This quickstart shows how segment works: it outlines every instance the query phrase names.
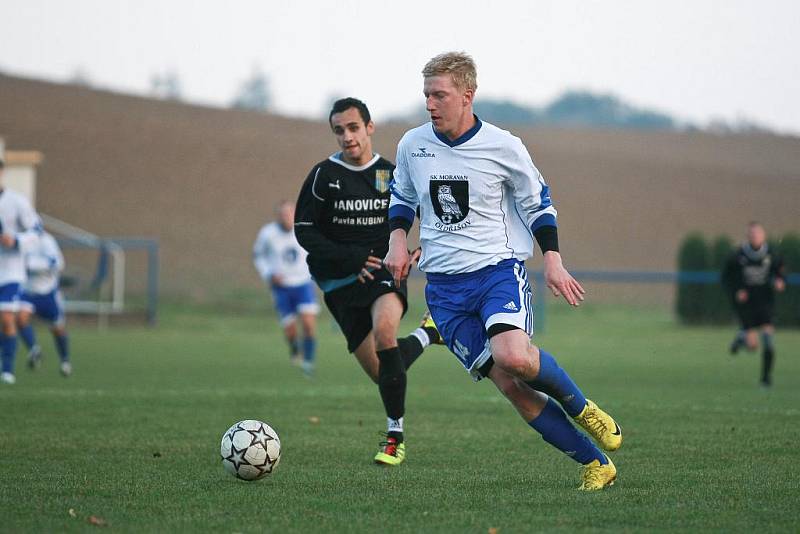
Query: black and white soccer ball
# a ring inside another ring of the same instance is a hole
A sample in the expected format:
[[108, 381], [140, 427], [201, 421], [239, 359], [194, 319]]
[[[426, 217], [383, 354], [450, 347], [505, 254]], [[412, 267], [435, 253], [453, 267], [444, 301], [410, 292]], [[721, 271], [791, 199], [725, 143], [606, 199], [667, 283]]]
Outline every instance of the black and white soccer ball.
[[244, 420], [236, 423], [224, 433], [221, 443], [221, 456], [224, 469], [231, 474], [241, 479], [250, 481], [259, 479], [272, 473], [279, 464], [281, 453], [281, 444], [277, 433], [266, 423], [256, 420]]

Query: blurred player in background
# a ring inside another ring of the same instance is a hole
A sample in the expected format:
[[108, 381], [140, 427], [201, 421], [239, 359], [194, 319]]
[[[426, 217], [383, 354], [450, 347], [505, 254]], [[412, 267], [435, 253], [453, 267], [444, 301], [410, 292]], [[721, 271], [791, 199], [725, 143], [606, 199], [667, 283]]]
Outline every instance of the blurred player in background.
[[[277, 220], [262, 227], [253, 246], [253, 259], [256, 269], [264, 282], [271, 288], [273, 299], [286, 339], [289, 344], [292, 362], [301, 365], [305, 374], [309, 376], [313, 375], [316, 349], [316, 319], [319, 309], [314, 288], [306, 261], [307, 253], [299, 244], [294, 232], [294, 220], [295, 208], [293, 203], [283, 200], [277, 207]], [[299, 315], [303, 331], [302, 356], [301, 361], [296, 322]]]
[[747, 241], [736, 250], [725, 265], [722, 275], [723, 284], [730, 293], [735, 311], [740, 321], [741, 327], [730, 346], [730, 352], [735, 355], [743, 346], [752, 351], [758, 348], [758, 335], [761, 335], [762, 351], [761, 386], [771, 387], [775, 353], [774, 344], [774, 310], [775, 292], [782, 292], [785, 288], [783, 260], [768, 248], [766, 231], [759, 222], [751, 222], [748, 226]]
[[300, 244], [309, 252], [308, 261], [313, 277], [324, 293], [325, 303], [344, 333], [349, 353], [353, 353], [366, 373], [378, 386], [387, 416], [387, 440], [381, 443], [374, 462], [386, 465], [399, 465], [405, 458], [403, 426], [406, 388], [406, 371], [429, 344], [440, 339], [434, 326], [424, 325], [405, 338], [397, 338], [399, 323], [407, 309], [406, 284], [396, 284], [380, 260], [387, 252], [389, 228], [388, 222], [389, 184], [394, 165], [372, 151], [371, 137], [375, 128], [366, 105], [353, 97], [335, 101], [329, 116], [329, 123], [341, 150], [313, 167], [304, 184], [298, 199], [295, 229]]
[[5, 162], [0, 154], [0, 329], [0, 353], [2, 357], [2, 370], [0, 374], [0, 383], [14, 384], [16, 380], [14, 370], [17, 347], [17, 335], [16, 314], [19, 310], [19, 299], [22, 285], [26, 278], [26, 270], [22, 250], [33, 247], [38, 239], [42, 229], [40, 220], [30, 203], [23, 195], [4, 187], [2, 176]]
[[64, 257], [54, 237], [47, 232], [43, 232], [39, 240], [24, 252], [27, 277], [20, 300], [20, 310], [17, 318], [19, 334], [29, 350], [28, 365], [33, 370], [40, 366], [42, 358], [42, 351], [37, 341], [31, 322], [33, 314], [49, 323], [60, 361], [59, 369], [62, 375], [68, 377], [73, 373], [69, 353], [69, 340], [65, 325], [66, 319], [59, 284], [60, 275], [64, 268]]
[[585, 396], [552, 355], [531, 344], [533, 317], [530, 288], [524, 263], [532, 254], [534, 237], [543, 253], [544, 275], [548, 287], [576, 307], [583, 298], [584, 290], [563, 266], [559, 252], [556, 218], [548, 187], [519, 138], [490, 124], [481, 122], [473, 113], [473, 99], [477, 86], [475, 65], [471, 57], [462, 53], [445, 53], [430, 60], [423, 70], [425, 99], [431, 121], [406, 133], [399, 143], [389, 212], [392, 231], [385, 264], [398, 284], [408, 273], [410, 265], [406, 236], [419, 208], [422, 255], [419, 268], [427, 273], [426, 300], [435, 323], [448, 347], [477, 381], [487, 376], [515, 407], [524, 420], [548, 442], [584, 466], [580, 490], [599, 490], [615, 482], [616, 470], [610, 459], [568, 420], [565, 411], [606, 450], [617, 450], [623, 441], [619, 425]]

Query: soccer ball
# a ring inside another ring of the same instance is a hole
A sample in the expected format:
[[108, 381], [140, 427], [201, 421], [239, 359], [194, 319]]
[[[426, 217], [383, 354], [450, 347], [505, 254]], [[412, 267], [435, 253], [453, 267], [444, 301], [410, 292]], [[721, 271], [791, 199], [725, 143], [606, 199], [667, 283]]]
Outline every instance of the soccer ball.
[[257, 420], [244, 420], [236, 423], [224, 433], [221, 443], [221, 456], [224, 469], [231, 474], [241, 479], [250, 481], [259, 479], [273, 472], [280, 460], [281, 449], [280, 440], [277, 433], [267, 424]]

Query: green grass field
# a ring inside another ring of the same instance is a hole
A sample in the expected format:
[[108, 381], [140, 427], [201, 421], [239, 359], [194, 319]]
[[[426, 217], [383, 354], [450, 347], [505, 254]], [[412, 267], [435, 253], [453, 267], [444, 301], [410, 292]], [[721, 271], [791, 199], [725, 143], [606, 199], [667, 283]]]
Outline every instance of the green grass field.
[[[49, 357], [35, 374], [20, 365], [16, 386], [0, 388], [0, 531], [92, 531], [89, 516], [101, 517], [109, 531], [320, 532], [520, 532], [631, 531], [797, 531], [800, 520], [800, 485], [797, 453], [800, 331], [778, 333], [776, 385], [771, 392], [757, 388], [758, 357], [749, 353], [732, 359], [725, 350], [733, 329], [679, 328], [665, 312], [589, 306], [574, 311], [553, 304], [545, 333], [536, 340], [555, 354], [588, 395], [614, 415], [624, 428], [625, 444], [613, 457], [619, 471], [618, 484], [602, 493], [579, 493], [579, 466], [544, 443], [519, 417], [488, 381], [474, 384], [452, 355], [439, 346], [428, 350], [410, 371], [406, 423], [408, 458], [400, 469], [383, 469], [371, 463], [385, 421], [376, 389], [345, 350], [343, 338], [322, 317], [318, 376], [311, 382], [289, 364], [283, 340], [271, 314], [216, 314], [206, 309], [167, 307], [158, 328], [120, 327], [103, 332], [88, 326], [72, 328], [75, 376], [60, 378], [49, 339], [42, 338]], [[218, 455], [221, 434], [235, 421], [247, 418], [264, 419], [280, 433], [284, 450], [281, 464], [272, 477], [252, 484], [224, 473]], [[411, 330], [422, 307], [415, 303], [402, 331]]]

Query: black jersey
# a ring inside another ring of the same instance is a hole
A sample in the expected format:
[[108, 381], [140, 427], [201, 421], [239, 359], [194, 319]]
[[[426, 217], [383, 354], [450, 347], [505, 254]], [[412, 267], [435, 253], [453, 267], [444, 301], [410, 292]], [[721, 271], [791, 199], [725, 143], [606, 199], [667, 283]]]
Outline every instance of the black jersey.
[[769, 250], [768, 245], [764, 244], [760, 249], [755, 250], [746, 243], [737, 249], [729, 259], [722, 274], [722, 280], [729, 292], [733, 295], [739, 290], [743, 289], [747, 290], [749, 296], [748, 301], [755, 302], [771, 302], [774, 297], [774, 283], [776, 278], [783, 278], [783, 263], [780, 257]]
[[376, 154], [365, 166], [357, 167], [346, 163], [334, 155], [314, 166], [305, 181], [298, 198], [295, 217], [295, 232], [299, 243], [309, 254], [307, 260], [311, 273], [318, 282], [342, 279], [358, 274], [369, 255], [383, 258], [388, 251], [389, 228], [388, 219], [388, 209], [390, 197], [389, 185], [395, 165]]

